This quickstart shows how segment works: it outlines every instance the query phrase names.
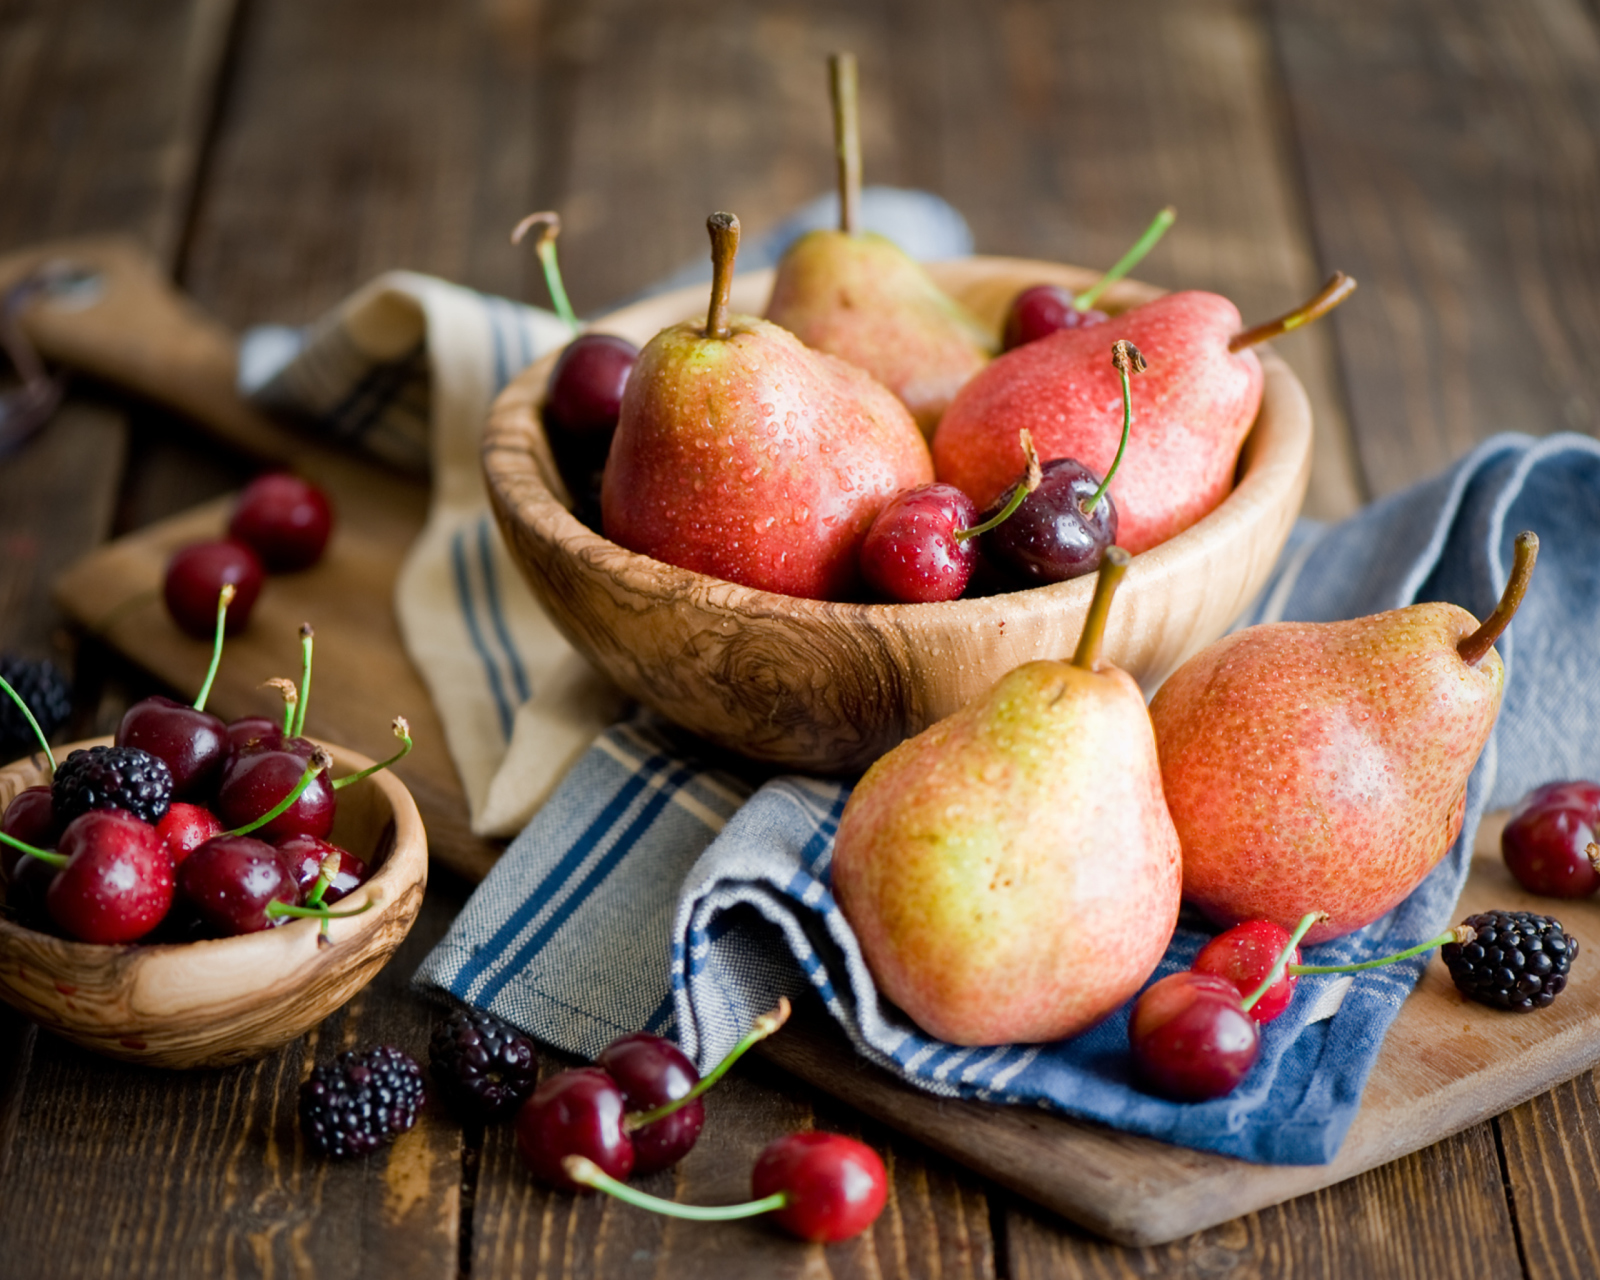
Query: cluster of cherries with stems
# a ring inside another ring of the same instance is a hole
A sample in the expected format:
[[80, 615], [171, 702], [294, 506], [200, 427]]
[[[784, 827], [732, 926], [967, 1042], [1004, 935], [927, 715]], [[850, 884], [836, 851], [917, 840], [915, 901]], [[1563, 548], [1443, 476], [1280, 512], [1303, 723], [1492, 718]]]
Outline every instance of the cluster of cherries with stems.
[[1532, 791], [1518, 803], [1501, 835], [1501, 853], [1508, 869], [1525, 889], [1542, 896], [1574, 899], [1594, 895], [1600, 885], [1600, 782], [1581, 780], [1551, 782]]
[[148, 784], [137, 802], [154, 822], [118, 806], [115, 792], [100, 797], [88, 812], [66, 818], [61, 772], [42, 732], [38, 739], [52, 771], [52, 784], [23, 789], [0, 816], [0, 869], [7, 883], [7, 907], [26, 922], [47, 920], [78, 941], [109, 944], [140, 941], [164, 926], [175, 940], [256, 932], [305, 915], [326, 921], [343, 915], [328, 908], [366, 879], [368, 868], [358, 857], [330, 842], [338, 791], [403, 758], [412, 745], [404, 719], [394, 721], [402, 747], [391, 759], [340, 779], [330, 778], [331, 756], [302, 735], [312, 664], [312, 629], [302, 627], [303, 672], [299, 692], [290, 681], [274, 681], [285, 693], [283, 724], [258, 716], [227, 723], [204, 709], [220, 662], [232, 587], [225, 584], [217, 596], [213, 655], [204, 683], [192, 707], [158, 695], [132, 705], [119, 723], [114, 746]]
[[233, 509], [225, 538], [189, 544], [173, 554], [165, 570], [162, 593], [168, 613], [183, 631], [200, 639], [210, 636], [214, 604], [223, 585], [231, 585], [236, 593], [227, 626], [229, 634], [237, 634], [247, 623], [267, 573], [293, 572], [311, 567], [321, 559], [333, 528], [333, 510], [327, 495], [312, 483], [292, 474], [279, 472], [258, 476], [245, 487]]

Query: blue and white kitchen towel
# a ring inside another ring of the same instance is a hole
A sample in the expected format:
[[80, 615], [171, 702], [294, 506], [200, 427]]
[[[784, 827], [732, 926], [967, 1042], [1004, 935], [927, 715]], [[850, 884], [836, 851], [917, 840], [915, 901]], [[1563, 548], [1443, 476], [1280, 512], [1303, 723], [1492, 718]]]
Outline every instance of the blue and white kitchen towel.
[[[675, 730], [642, 720], [612, 728], [595, 743], [477, 892], [416, 977], [421, 986], [490, 1009], [558, 1047], [590, 1056], [620, 1033], [641, 1028], [674, 1035], [702, 1067], [718, 1059], [777, 995], [816, 991], [863, 1056], [933, 1094], [1039, 1105], [1170, 1141], [1259, 1161], [1321, 1164], [1336, 1155], [1388, 1026], [1421, 973], [1425, 958], [1353, 977], [1306, 978], [1290, 1010], [1265, 1028], [1261, 1061], [1234, 1094], [1205, 1104], [1174, 1104], [1139, 1091], [1129, 1079], [1125, 1009], [1078, 1038], [1044, 1045], [964, 1049], [929, 1039], [877, 994], [851, 931], [828, 891], [832, 837], [849, 790], [844, 784], [797, 777], [771, 778], [747, 801], [751, 785]], [[1498, 646], [1510, 679], [1495, 733], [1470, 779], [1465, 830], [1445, 860], [1400, 907], [1362, 932], [1315, 949], [1319, 964], [1372, 958], [1432, 937], [1451, 923], [1481, 814], [1556, 776], [1600, 776], [1600, 442], [1568, 434], [1539, 440], [1509, 434], [1491, 439], [1442, 476], [1375, 504], [1343, 524], [1300, 525], [1248, 620], [1346, 618], [1428, 599], [1458, 602], [1481, 617], [1491, 611], [1504, 584], [1513, 537], [1525, 527], [1541, 534], [1541, 556], [1522, 610]], [[1186, 967], [1208, 935], [1185, 920], [1156, 976]]]

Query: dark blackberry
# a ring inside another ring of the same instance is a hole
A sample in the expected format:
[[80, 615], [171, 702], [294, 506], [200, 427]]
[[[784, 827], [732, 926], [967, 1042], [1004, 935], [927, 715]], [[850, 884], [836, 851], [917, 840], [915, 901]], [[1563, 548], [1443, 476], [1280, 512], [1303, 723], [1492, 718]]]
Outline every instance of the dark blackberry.
[[1457, 987], [1470, 998], [1501, 1009], [1522, 1012], [1547, 1007], [1566, 985], [1570, 966], [1580, 950], [1577, 938], [1566, 936], [1560, 922], [1531, 912], [1493, 912], [1470, 916], [1463, 923], [1475, 931], [1474, 940], [1466, 944], [1450, 942], [1439, 951]]
[[152, 824], [159, 822], [170, 806], [173, 784], [172, 774], [165, 762], [140, 748], [101, 745], [71, 752], [59, 765], [52, 786], [52, 802], [57, 818], [63, 825], [94, 809], [121, 808]]
[[[46, 660], [35, 661], [9, 656], [0, 656], [0, 675], [25, 702], [47, 739], [67, 720], [71, 710], [71, 691], [67, 680], [53, 664]], [[0, 760], [8, 760], [18, 754], [38, 749], [37, 736], [14, 700], [0, 692]]]
[[315, 1067], [299, 1091], [299, 1113], [302, 1131], [311, 1150], [318, 1155], [340, 1158], [367, 1154], [412, 1128], [426, 1097], [421, 1067], [408, 1055], [393, 1046], [378, 1046], [370, 1049], [345, 1051], [331, 1063]]
[[486, 1122], [511, 1113], [537, 1084], [537, 1062], [533, 1042], [521, 1032], [486, 1011], [461, 1007], [434, 1028], [430, 1045], [430, 1072], [454, 1110], [464, 1119]]

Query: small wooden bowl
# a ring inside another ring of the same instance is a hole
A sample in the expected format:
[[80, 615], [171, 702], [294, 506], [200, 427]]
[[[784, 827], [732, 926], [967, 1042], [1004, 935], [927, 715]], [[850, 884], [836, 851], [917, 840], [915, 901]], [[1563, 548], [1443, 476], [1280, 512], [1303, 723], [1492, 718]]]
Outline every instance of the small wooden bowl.
[[[257, 934], [179, 944], [97, 945], [64, 940], [0, 919], [0, 999], [67, 1040], [114, 1058], [146, 1065], [178, 1068], [219, 1066], [258, 1057], [298, 1037], [342, 1005], [371, 980], [407, 935], [420, 907], [427, 878], [426, 834], [411, 795], [392, 773], [385, 770], [340, 792], [332, 841], [376, 868], [369, 879], [336, 905], [341, 912], [376, 903], [360, 915], [328, 922], [332, 946], [318, 945], [319, 921], [302, 918]], [[22, 789], [45, 782], [49, 774], [41, 756], [0, 768], [0, 811]], [[368, 767], [371, 759], [325, 743], [334, 757], [336, 777]], [[112, 741], [107, 737], [55, 749], [58, 761], [73, 749]]]
[[[863, 769], [888, 749], [985, 692], [1000, 675], [1025, 661], [1072, 654], [1093, 592], [1093, 577], [990, 597], [916, 605], [819, 602], [763, 592], [665, 564], [615, 545], [574, 519], [541, 425], [540, 408], [555, 354], [530, 365], [497, 398], [483, 444], [483, 462], [491, 503], [513, 556], [563, 634], [627, 694], [708, 740], [753, 758], [806, 771], [847, 774]], [[1175, 666], [1219, 636], [1264, 584], [1300, 508], [1309, 475], [1312, 425], [1309, 403], [1299, 381], [1278, 357], [1264, 350], [1265, 390], [1262, 408], [1241, 455], [1236, 488], [1218, 508], [1184, 533], [1135, 557], [1114, 603], [1105, 641], [1106, 654], [1151, 692]], [[1012, 296], [1032, 283], [1055, 283], [1084, 289], [1097, 275], [1061, 264], [981, 257], [929, 267], [938, 283], [997, 328]], [[706, 311], [707, 289], [690, 287], [613, 312], [594, 327], [643, 343], [667, 324]], [[735, 279], [733, 309], [758, 314], [764, 309], [773, 274], [767, 270]], [[1123, 281], [1102, 304], [1116, 312], [1160, 295], [1153, 287]]]

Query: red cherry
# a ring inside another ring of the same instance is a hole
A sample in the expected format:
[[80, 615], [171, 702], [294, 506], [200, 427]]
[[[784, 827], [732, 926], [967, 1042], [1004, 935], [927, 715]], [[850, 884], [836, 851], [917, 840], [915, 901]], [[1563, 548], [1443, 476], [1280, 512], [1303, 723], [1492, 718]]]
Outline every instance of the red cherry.
[[1600, 837], [1600, 784], [1583, 780], [1545, 784], [1521, 800], [1503, 831], [1501, 841], [1503, 858], [1514, 877], [1529, 891], [1546, 897], [1575, 898], [1588, 896], [1600, 888], [1600, 869], [1587, 851]]
[[289, 837], [277, 845], [277, 853], [289, 866], [303, 900], [309, 893], [320, 875], [324, 860], [331, 855], [339, 859], [336, 873], [326, 886], [321, 901], [328, 906], [340, 900], [365, 880], [368, 870], [366, 864], [346, 850], [318, 837], [302, 834]]
[[935, 482], [895, 494], [878, 514], [863, 541], [859, 554], [862, 575], [876, 593], [898, 602], [925, 602], [957, 599], [965, 591], [977, 559], [977, 538], [959, 539], [955, 534], [978, 523], [976, 506], [965, 493], [951, 485]]
[[[25, 788], [14, 797], [0, 817], [0, 831], [26, 844], [54, 850], [63, 828], [55, 819], [51, 787], [46, 784]], [[0, 878], [10, 879], [18, 862], [26, 855], [11, 845], [0, 842]]]
[[1074, 305], [1074, 293], [1057, 285], [1037, 285], [1024, 290], [1013, 299], [1005, 319], [1003, 333], [1003, 349], [1008, 351], [1063, 329], [1078, 329], [1102, 323], [1108, 318], [1106, 313], [1092, 308], [1080, 311]]
[[[303, 775], [315, 747], [303, 738], [278, 739], [277, 746], [262, 745], [242, 750], [232, 757], [222, 773], [214, 809], [228, 829], [248, 825], [292, 792]], [[324, 839], [331, 831], [335, 814], [335, 796], [327, 770], [316, 775], [308, 787], [288, 809], [251, 834], [260, 839], [275, 841], [302, 834]]]
[[552, 1188], [570, 1191], [585, 1190], [562, 1169], [562, 1159], [575, 1155], [587, 1158], [612, 1177], [624, 1181], [634, 1168], [635, 1150], [623, 1127], [627, 1107], [620, 1088], [607, 1072], [595, 1066], [564, 1071], [546, 1078], [521, 1106], [514, 1122], [519, 1153], [535, 1179]]
[[175, 867], [179, 866], [196, 848], [222, 834], [225, 827], [209, 809], [183, 802], [175, 802], [156, 826], [157, 831], [167, 845]]
[[331, 506], [325, 492], [301, 478], [284, 472], [259, 476], [242, 491], [227, 529], [230, 537], [254, 550], [268, 571], [281, 572], [305, 569], [320, 560], [332, 529], [333, 517]]
[[264, 716], [247, 716], [228, 722], [225, 729], [226, 742], [222, 770], [226, 771], [233, 758], [247, 748], [261, 746], [275, 748], [281, 746], [283, 737], [281, 721]]
[[1188, 971], [1169, 975], [1148, 988], [1136, 1001], [1130, 1021], [1129, 1034], [1136, 1074], [1141, 1084], [1152, 1092], [1181, 1101], [1198, 1101], [1226, 1095], [1242, 1080], [1256, 1060], [1260, 1048], [1257, 1024], [1243, 1008], [1240, 993], [1228, 979], [1213, 974]]
[[172, 774], [174, 798], [207, 794], [219, 774], [226, 747], [226, 727], [219, 717], [158, 694], [131, 705], [124, 714], [114, 737], [116, 747], [137, 747], [164, 761]]
[[[1217, 936], [1202, 948], [1191, 967], [1192, 971], [1222, 976], [1237, 989], [1241, 998], [1247, 997], [1257, 990], [1290, 942], [1291, 934], [1277, 924], [1264, 920], [1251, 920], [1240, 924]], [[1291, 1001], [1298, 977], [1286, 971], [1248, 1012], [1257, 1023], [1269, 1022], [1283, 1012]], [[1288, 964], [1300, 964], [1300, 953], [1296, 947]]]
[[543, 414], [546, 429], [572, 438], [601, 436], [607, 442], [617, 423], [623, 392], [640, 351], [634, 344], [619, 336], [602, 333], [588, 333], [578, 336], [564, 348], [551, 373]]
[[[1020, 586], [1029, 587], [1067, 580], [1097, 571], [1106, 549], [1116, 541], [1119, 516], [1109, 492], [1102, 497], [1091, 514], [1085, 514], [1082, 505], [1100, 489], [1101, 479], [1076, 459], [1058, 458], [1042, 464], [1043, 480], [1006, 521], [981, 536], [986, 561]], [[1014, 484], [995, 499], [979, 518], [985, 522], [1005, 507], [1015, 489]]]
[[[675, 1045], [655, 1035], [639, 1032], [616, 1039], [600, 1053], [595, 1064], [606, 1071], [620, 1086], [628, 1112], [645, 1112], [686, 1095], [701, 1078], [692, 1063]], [[630, 1133], [634, 1149], [634, 1173], [647, 1174], [675, 1165], [694, 1147], [704, 1123], [704, 1103], [697, 1097], [673, 1113]]]
[[244, 628], [261, 587], [264, 573], [258, 557], [247, 547], [231, 540], [191, 544], [176, 552], [168, 564], [162, 591], [167, 609], [179, 627], [196, 638], [211, 639], [215, 633], [218, 597], [223, 584], [232, 583], [237, 591], [226, 617], [225, 634], [234, 635]]
[[46, 907], [46, 893], [56, 874], [56, 867], [31, 854], [22, 854], [12, 867], [6, 889], [5, 901], [9, 913], [26, 927], [47, 930], [52, 926]]
[[298, 904], [300, 891], [288, 866], [272, 846], [250, 836], [220, 836], [199, 846], [178, 866], [177, 891], [205, 924], [225, 937], [257, 932], [282, 924], [288, 917], [268, 915], [269, 903]]
[[887, 1174], [881, 1158], [867, 1145], [843, 1135], [817, 1131], [788, 1134], [767, 1145], [752, 1171], [752, 1195], [758, 1200], [781, 1192], [788, 1202], [773, 1214], [777, 1222], [794, 1235], [807, 1241], [834, 1242], [851, 1238], [870, 1227], [882, 1211], [887, 1199]]
[[68, 823], [57, 850], [68, 859], [46, 890], [46, 906], [53, 920], [70, 936], [85, 942], [109, 944], [135, 941], [156, 928], [171, 906], [175, 886], [170, 853], [154, 827], [122, 810], [93, 810]]

